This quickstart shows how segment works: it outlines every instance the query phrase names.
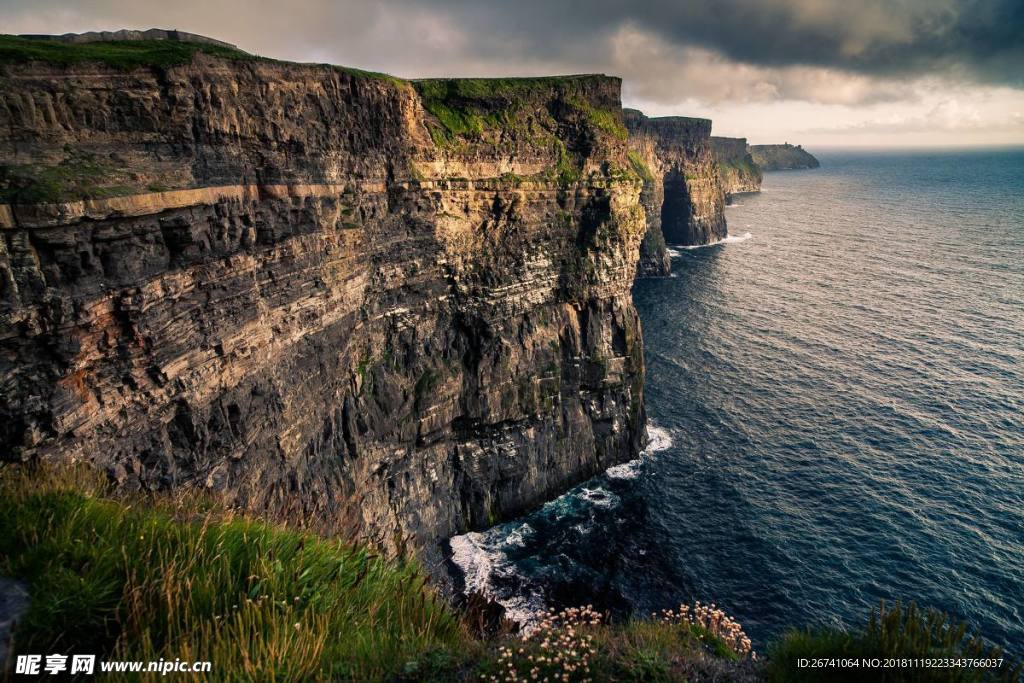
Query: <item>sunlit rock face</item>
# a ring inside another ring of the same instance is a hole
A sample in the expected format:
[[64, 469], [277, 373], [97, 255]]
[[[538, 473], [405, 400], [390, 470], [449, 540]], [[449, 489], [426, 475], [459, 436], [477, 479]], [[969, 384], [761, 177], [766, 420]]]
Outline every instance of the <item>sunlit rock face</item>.
[[125, 489], [203, 489], [253, 511], [295, 513], [327, 528], [350, 527], [388, 549], [429, 549], [436, 539], [517, 515], [611, 465], [635, 458], [645, 442], [641, 329], [630, 295], [645, 225], [640, 179], [630, 168], [617, 79], [600, 76], [488, 82], [408, 82], [330, 67], [218, 58], [199, 53], [182, 66], [120, 70], [95, 65], [59, 66], [37, 63], [2, 66], [0, 147], [5, 203], [0, 208], [0, 444], [6, 458], [92, 462]]
[[720, 177], [720, 181], [728, 204], [733, 195], [760, 191], [762, 179], [762, 172], [752, 158], [746, 138], [732, 138], [712, 136], [711, 141]]

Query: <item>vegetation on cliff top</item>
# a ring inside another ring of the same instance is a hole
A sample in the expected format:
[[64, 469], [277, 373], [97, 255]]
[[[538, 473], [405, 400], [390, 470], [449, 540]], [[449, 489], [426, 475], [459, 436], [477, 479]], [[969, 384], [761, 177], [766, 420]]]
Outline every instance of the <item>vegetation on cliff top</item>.
[[761, 177], [761, 170], [748, 155], [740, 158], [718, 161], [719, 170], [720, 174], [724, 175], [730, 171], [735, 171], [740, 174], [750, 177]]
[[66, 43], [55, 40], [29, 39], [11, 35], [0, 35], [0, 62], [17, 62], [42, 61], [66, 66], [83, 63], [100, 63], [115, 68], [127, 70], [143, 67], [168, 67], [189, 63], [197, 51], [215, 56], [232, 59], [256, 59], [257, 57], [241, 50], [212, 44], [162, 40], [118, 41], [106, 41], [82, 43]]
[[618, 112], [597, 107], [576, 93], [599, 75], [566, 76], [507, 78], [430, 79], [412, 81], [420, 96], [425, 109], [436, 117], [442, 128], [433, 132], [435, 142], [443, 146], [449, 146], [458, 138], [478, 138], [488, 131], [502, 129], [528, 134], [541, 132], [530, 128], [535, 122], [528, 116], [546, 107], [553, 94], [595, 127], [620, 139], [625, 139], [627, 134]]
[[[67, 43], [56, 40], [30, 39], [12, 35], [0, 34], [0, 63], [23, 63], [37, 61], [67, 66], [86, 63], [96, 63], [126, 71], [139, 68], [166, 68], [190, 63], [198, 52], [226, 59], [283, 64], [295, 63], [256, 55], [239, 49], [206, 43], [164, 40], [117, 40], [80, 43]], [[402, 79], [383, 73], [329, 64], [312, 64], [318, 67], [333, 69], [353, 76], [399, 83], [405, 83]]]
[[[562, 681], [807, 680], [808, 671], [795, 666], [797, 657], [878, 657], [999, 656], [937, 614], [911, 609], [882, 610], [862, 632], [793, 632], [776, 645], [767, 666], [750, 657], [750, 646], [740, 627], [713, 606], [683, 606], [648, 619], [612, 625], [588, 607], [550, 615], [528, 637], [482, 628], [487, 615], [481, 610], [456, 611], [435, 595], [414, 563], [383, 558], [367, 548], [238, 515], [206, 498], [114, 493], [100, 476], [83, 469], [59, 470], [8, 466], [0, 474], [0, 573], [26, 581], [32, 601], [28, 612], [15, 630], [15, 653], [97, 653], [100, 659], [211, 661], [214, 669], [201, 680], [557, 680]], [[1020, 668], [1009, 664], [1000, 669], [912, 669], [913, 680], [1020, 680]], [[832, 680], [855, 680], [862, 669], [827, 672]], [[907, 680], [898, 670], [889, 672], [889, 680]]]

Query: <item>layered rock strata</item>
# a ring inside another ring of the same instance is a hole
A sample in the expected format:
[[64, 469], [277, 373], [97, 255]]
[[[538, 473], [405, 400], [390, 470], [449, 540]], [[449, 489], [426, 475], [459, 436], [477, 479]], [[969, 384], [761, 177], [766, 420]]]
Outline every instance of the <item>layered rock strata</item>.
[[641, 199], [647, 218], [647, 227], [642, 245], [639, 272], [643, 275], [667, 275], [671, 265], [664, 244], [695, 245], [707, 244], [726, 237], [724, 208], [725, 200], [710, 139], [711, 121], [706, 119], [679, 117], [648, 118], [639, 111], [626, 109], [624, 115], [629, 134], [630, 159], [644, 181]]
[[760, 191], [762, 179], [762, 174], [760, 169], [754, 161], [750, 153], [746, 138], [733, 138], [712, 136], [711, 141], [718, 167], [720, 181], [728, 203], [733, 195]]
[[640, 180], [628, 161], [618, 79], [600, 76], [521, 80], [408, 82], [332, 67], [220, 58], [197, 52], [186, 65], [122, 70], [89, 63], [65, 67], [38, 62], [2, 65], [0, 103], [0, 358], [0, 445], [7, 460], [89, 461], [126, 489], [205, 489], [250, 510], [294, 512], [325, 526], [349, 525], [389, 549], [431, 549], [435, 540], [517, 515], [615, 463], [635, 458], [645, 441], [641, 330], [629, 295], [645, 225]]

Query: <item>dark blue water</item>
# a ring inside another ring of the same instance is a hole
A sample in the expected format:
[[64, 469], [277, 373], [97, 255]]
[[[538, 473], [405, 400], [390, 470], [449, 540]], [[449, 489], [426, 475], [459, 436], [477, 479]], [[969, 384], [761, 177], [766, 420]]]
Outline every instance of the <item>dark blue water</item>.
[[643, 323], [648, 376], [646, 391], [656, 444], [642, 460], [587, 483], [522, 520], [457, 539], [454, 548], [472, 586], [494, 595], [520, 617], [544, 605], [592, 603], [620, 614], [645, 613], [695, 599], [717, 603], [738, 619], [759, 647], [793, 625], [858, 626], [881, 599], [915, 600], [965, 618], [986, 637], [1018, 654], [1024, 653], [1024, 150], [927, 153], [822, 153], [820, 170], [766, 174], [763, 194], [743, 196], [727, 212], [730, 234], [742, 238], [712, 247], [677, 251], [673, 278], [640, 281], [633, 292]]

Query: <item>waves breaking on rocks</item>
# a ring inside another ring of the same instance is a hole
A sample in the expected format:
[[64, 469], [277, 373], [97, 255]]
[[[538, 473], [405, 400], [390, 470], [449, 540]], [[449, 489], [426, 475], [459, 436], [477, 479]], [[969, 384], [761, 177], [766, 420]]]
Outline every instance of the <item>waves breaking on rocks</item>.
[[464, 595], [477, 594], [501, 606], [506, 619], [515, 623], [525, 632], [536, 626], [551, 606], [545, 596], [545, 586], [520, 571], [518, 564], [538, 550], [549, 548], [530, 521], [563, 520], [568, 515], [580, 516], [579, 523], [570, 526], [570, 532], [586, 536], [592, 532], [593, 513], [614, 515], [622, 500], [610, 484], [634, 480], [641, 476], [645, 465], [654, 454], [671, 448], [673, 441], [671, 432], [654, 424], [648, 424], [649, 443], [638, 458], [610, 468], [604, 473], [580, 485], [521, 519], [497, 525], [484, 531], [467, 533], [449, 539], [450, 559], [456, 573], [462, 577]]

